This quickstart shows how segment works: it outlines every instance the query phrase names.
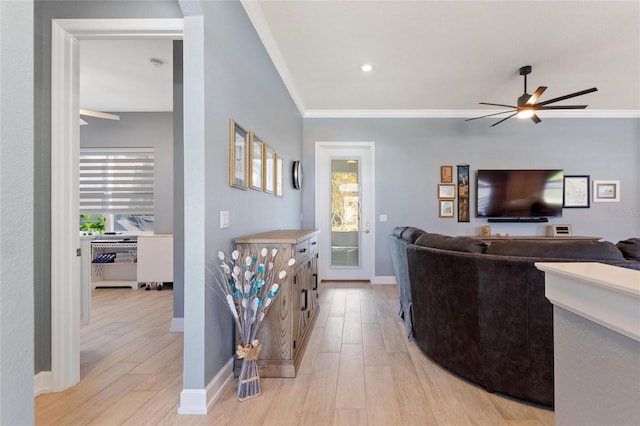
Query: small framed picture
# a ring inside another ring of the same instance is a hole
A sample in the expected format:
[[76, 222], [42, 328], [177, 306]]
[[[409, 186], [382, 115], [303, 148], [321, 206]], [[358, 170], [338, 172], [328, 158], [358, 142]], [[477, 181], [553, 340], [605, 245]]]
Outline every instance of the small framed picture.
[[275, 189], [274, 196], [282, 198], [283, 196], [283, 174], [284, 160], [276, 154], [276, 158], [275, 181]]
[[620, 202], [620, 180], [593, 180], [593, 202]]
[[263, 173], [262, 169], [263, 165], [262, 161], [263, 153], [263, 142], [251, 131], [249, 134], [249, 156], [250, 160], [249, 175], [250, 188], [262, 191], [263, 190], [262, 181]]
[[438, 198], [441, 199], [454, 199], [456, 194], [456, 188], [455, 184], [438, 184]]
[[590, 177], [586, 175], [582, 176], [572, 176], [564, 175], [564, 203], [563, 208], [590, 208], [590, 184], [589, 186]]
[[449, 165], [445, 166], [441, 166], [441, 182], [444, 183], [453, 183], [453, 166]]
[[444, 218], [453, 218], [454, 216], [454, 200], [439, 200], [439, 217]]
[[241, 189], [247, 189], [248, 185], [248, 133], [231, 118], [230, 123], [229, 171], [229, 182], [230, 186]]
[[274, 193], [275, 162], [276, 158], [274, 149], [267, 144], [263, 142], [263, 188], [264, 192], [270, 193]]

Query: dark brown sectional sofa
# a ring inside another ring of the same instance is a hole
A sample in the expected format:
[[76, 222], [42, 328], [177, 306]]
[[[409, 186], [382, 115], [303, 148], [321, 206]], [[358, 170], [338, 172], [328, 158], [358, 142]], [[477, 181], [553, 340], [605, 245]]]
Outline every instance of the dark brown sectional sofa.
[[495, 241], [488, 245], [479, 239], [467, 237], [452, 237], [426, 232], [416, 227], [398, 227], [389, 237], [389, 245], [400, 293], [400, 312], [407, 328], [407, 336], [415, 341], [424, 353], [447, 369], [487, 388], [536, 403], [553, 406], [553, 311], [551, 303], [544, 297], [544, 273], [533, 266], [537, 262], [596, 261], [640, 270], [640, 260], [637, 255], [640, 248], [640, 239], [635, 238], [618, 243], [618, 247], [610, 242], [563, 240], [550, 241], [516, 240]]

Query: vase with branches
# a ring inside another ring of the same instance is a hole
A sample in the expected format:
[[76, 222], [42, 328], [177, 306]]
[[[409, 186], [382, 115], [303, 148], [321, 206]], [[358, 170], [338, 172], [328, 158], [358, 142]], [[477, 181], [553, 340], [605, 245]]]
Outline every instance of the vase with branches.
[[229, 257], [222, 251], [218, 252], [219, 265], [215, 270], [214, 281], [216, 285], [215, 291], [225, 302], [229, 308], [234, 320], [241, 341], [236, 348], [236, 356], [242, 360], [242, 364], [238, 384], [238, 399], [242, 401], [259, 395], [261, 391], [258, 368], [258, 357], [262, 346], [256, 337], [267, 312], [280, 292], [280, 284], [287, 274], [287, 269], [296, 263], [294, 258], [286, 259], [279, 258], [277, 249], [262, 248], [241, 253], [235, 249]]

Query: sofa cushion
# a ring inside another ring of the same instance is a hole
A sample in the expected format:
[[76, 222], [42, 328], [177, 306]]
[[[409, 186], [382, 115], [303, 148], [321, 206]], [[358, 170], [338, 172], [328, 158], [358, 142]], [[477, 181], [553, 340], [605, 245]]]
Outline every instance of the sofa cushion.
[[406, 241], [412, 244], [422, 235], [425, 231], [419, 228], [413, 227], [407, 227], [402, 233], [401, 238]]
[[416, 240], [415, 244], [421, 246], [453, 251], [473, 253], [484, 253], [487, 246], [483, 241], [468, 237], [461, 236], [457, 237], [452, 237], [434, 233], [425, 233]]
[[640, 238], [631, 238], [623, 241], [619, 241], [616, 245], [626, 259], [640, 260]]
[[443, 243], [443, 241], [451, 237], [443, 235], [443, 234], [425, 232], [413, 243], [420, 246], [436, 248]]
[[405, 226], [401, 226], [403, 227], [395, 227], [392, 232], [392, 236], [399, 238], [401, 238], [403, 230], [404, 231], [407, 227]]
[[624, 259], [623, 255], [613, 243], [606, 241], [599, 242], [591, 241], [580, 241], [572, 240], [562, 241], [511, 240], [507, 241], [494, 241], [486, 248], [486, 254], [528, 257], [555, 258], [568, 259], [595, 260], [620, 260]]

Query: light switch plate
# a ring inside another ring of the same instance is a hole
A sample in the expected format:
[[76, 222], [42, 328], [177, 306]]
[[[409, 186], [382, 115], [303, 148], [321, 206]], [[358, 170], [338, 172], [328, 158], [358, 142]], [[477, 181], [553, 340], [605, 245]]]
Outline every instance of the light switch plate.
[[379, 217], [379, 221], [382, 222], [387, 222], [387, 215], [385, 214], [381, 214]]
[[220, 229], [227, 228], [231, 225], [230, 224], [229, 211], [220, 211]]

